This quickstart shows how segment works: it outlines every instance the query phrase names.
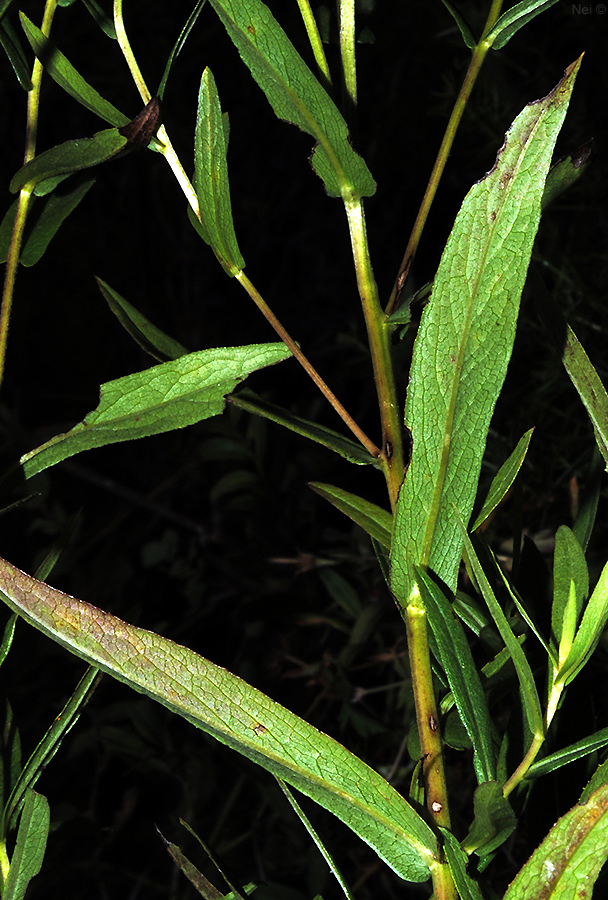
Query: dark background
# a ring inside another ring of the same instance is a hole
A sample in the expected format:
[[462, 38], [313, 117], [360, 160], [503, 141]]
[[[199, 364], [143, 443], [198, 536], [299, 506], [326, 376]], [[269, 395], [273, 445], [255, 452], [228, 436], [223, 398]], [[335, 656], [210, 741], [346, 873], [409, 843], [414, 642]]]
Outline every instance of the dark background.
[[[308, 480], [332, 482], [386, 505], [381, 479], [280, 428], [230, 409], [223, 416], [179, 432], [95, 451], [67, 461], [1, 498], [4, 506], [35, 489], [38, 495], [0, 520], [0, 554], [31, 572], [77, 513], [76, 531], [50, 580], [53, 585], [187, 645], [246, 679], [341, 741], [386, 774], [397, 758], [396, 787], [407, 793], [412, 763], [398, 752], [412, 720], [404, 632], [365, 536], [308, 489]], [[160, 708], [106, 679], [37, 785], [50, 801], [54, 827], [43, 871], [31, 886], [31, 897], [194, 897], [195, 893], [173, 866], [155, 830], [155, 824], [217, 882], [215, 872], [177, 821], [180, 815], [214, 848], [235, 880], [266, 880], [268, 898], [339, 897], [320, 857], [269, 776]], [[191, 229], [179, 188], [160, 155], [141, 151], [99, 168], [97, 184], [56, 236], [41, 263], [19, 272], [0, 410], [3, 465], [74, 424], [98, 404], [99, 384], [153, 364], [113, 318], [93, 281], [96, 274], [190, 350], [276, 340], [265, 320]], [[162, 118], [186, 169], [190, 173], [198, 84], [205, 65], [212, 69], [231, 127], [228, 159], [235, 226], [249, 277], [359, 423], [378, 440], [374, 393], [342, 204], [328, 197], [307, 162], [312, 139], [276, 119], [209, 6], [204, 11], [171, 73]], [[457, 211], [470, 185], [491, 168], [509, 124], [526, 103], [547, 94], [582, 51], [586, 53], [556, 155], [563, 155], [594, 136], [595, 161], [578, 185], [560, 198], [544, 215], [534, 254], [537, 268], [601, 374], [606, 379], [607, 214], [605, 180], [608, 14], [562, 1], [523, 29], [502, 51], [489, 54], [463, 121], [413, 269], [412, 290], [431, 280]], [[452, 106], [470, 56], [445, 6], [368, 1], [360, 19], [376, 39], [358, 47], [360, 116], [357, 143], [379, 186], [366, 206], [372, 258], [382, 298], [388, 297]], [[539, 553], [531, 553], [530, 585], [543, 582], [557, 526], [571, 523], [577, 495], [588, 487], [594, 441], [591, 426], [525, 291], [515, 352], [490, 435], [484, 477], [486, 485], [527, 427], [537, 426], [521, 484], [525, 527]], [[20, 623], [13, 649], [0, 674], [28, 755], [71, 693], [83, 664]], [[98, 91], [131, 117], [142, 107], [117, 47], [98, 31], [82, 4], [57, 12], [53, 32], [58, 46]], [[427, 886], [406, 888], [330, 815], [305, 805], [359, 897], [428, 896]], [[126, 26], [145, 78], [153, 89], [189, 10], [189, 3], [125, 3]], [[500, 892], [547, 829], [576, 799], [588, 770], [581, 765], [568, 784], [549, 783], [515, 842], [495, 864], [493, 882]], [[252, 376], [251, 387], [306, 417], [340, 429], [340, 424], [293, 361]], [[100, 121], [45, 78], [41, 106], [38, 150], [100, 130]], [[26, 97], [6, 61], [2, 64], [0, 174], [8, 208], [8, 181], [22, 163]], [[602, 658], [562, 719], [561, 745], [607, 724]], [[468, 752], [449, 751], [456, 820], [469, 821], [472, 768]], [[271, 8], [305, 59], [312, 64], [296, 3], [273, 2]], [[592, 572], [605, 562], [605, 504], [603, 497], [590, 553]], [[489, 537], [503, 551], [511, 530], [512, 508], [508, 503]], [[478, 34], [489, 4], [461, 2], [459, 7]], [[356, 616], [363, 609], [373, 625], [353, 647]], [[411, 335], [400, 348], [404, 391]], [[23, 10], [38, 23], [42, 4], [24, 3]], [[327, 50], [336, 73], [337, 46]]]

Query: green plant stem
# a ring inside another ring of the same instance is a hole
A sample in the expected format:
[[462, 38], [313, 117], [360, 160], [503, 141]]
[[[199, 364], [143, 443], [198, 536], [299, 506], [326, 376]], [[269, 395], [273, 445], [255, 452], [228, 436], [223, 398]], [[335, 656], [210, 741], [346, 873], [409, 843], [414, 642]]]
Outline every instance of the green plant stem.
[[[10, 320], [16, 278], [27, 215], [31, 199], [32, 189], [31, 185], [25, 185], [21, 190], [7, 260], [0, 312], [0, 386], [3, 382]], [[28, 162], [35, 156], [42, 75], [44, 67], [36, 57], [33, 67], [31, 80], [32, 88], [28, 94], [24, 164]], [[41, 30], [45, 37], [49, 35], [58, 0], [47, 0], [42, 21]]]
[[391, 328], [381, 307], [377, 288], [370, 260], [363, 205], [360, 197], [345, 201], [358, 288], [363, 310], [372, 360], [382, 426], [382, 452], [381, 461], [388, 488], [391, 505], [394, 509], [404, 474], [404, 465], [402, 431], [390, 349]]
[[443, 759], [443, 751], [437, 706], [433, 684], [429, 648], [427, 615], [417, 586], [415, 586], [404, 611], [407, 632], [408, 650], [415, 702], [418, 729], [426, 792], [426, 804], [432, 821], [438, 825], [449, 829], [451, 827]]
[[[296, 343], [269, 308], [257, 290], [241, 269], [235, 276], [282, 340], [289, 348], [294, 356], [348, 427], [370, 454], [376, 457], [381, 456], [381, 451], [356, 423], [302, 352]], [[200, 220], [200, 210], [197, 196], [173, 147], [165, 128], [161, 126], [158, 130], [157, 139], [162, 146], [161, 151], [167, 160], [193, 211]], [[122, 13], [122, 0], [114, 0], [114, 12], [115, 26], [120, 46], [143, 102], [149, 102], [151, 96], [134, 55], [125, 31]]]
[[355, 116], [357, 105], [357, 86], [355, 48], [355, 0], [339, 0], [338, 6], [339, 14], [339, 35], [341, 59], [343, 76], [344, 104], [347, 111], [347, 117], [352, 129], [355, 123]]
[[[432, 204], [466, 106], [482, 65], [491, 46], [482, 36], [475, 48], [465, 77], [451, 115], [428, 183], [386, 308], [386, 314], [390, 316], [398, 306], [401, 293], [405, 285]], [[483, 34], [487, 34], [496, 22], [502, 5], [502, 0], [493, 0]]]
[[326, 88], [331, 86], [332, 82], [329, 67], [319, 31], [309, 0], [298, 0], [298, 4], [307, 33], [313, 54], [323, 83]]
[[292, 353], [347, 426], [372, 456], [381, 457], [381, 451], [356, 423], [302, 352], [299, 347], [270, 309], [257, 290], [241, 269], [235, 276], [280, 338], [289, 348]]

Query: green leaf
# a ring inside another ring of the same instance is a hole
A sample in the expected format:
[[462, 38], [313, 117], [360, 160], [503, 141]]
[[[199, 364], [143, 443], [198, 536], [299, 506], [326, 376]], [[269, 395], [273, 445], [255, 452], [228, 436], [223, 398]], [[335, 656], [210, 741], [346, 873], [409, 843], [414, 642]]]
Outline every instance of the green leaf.
[[167, 81], [174, 61], [181, 51], [190, 33], [200, 14], [205, 3], [205, 0], [197, 0], [195, 5], [179, 35], [178, 39], [172, 49], [167, 62], [156, 94], [161, 101], [163, 99]]
[[2, 900], [22, 900], [31, 879], [40, 871], [44, 857], [49, 828], [50, 818], [49, 806], [45, 797], [31, 790], [27, 794], [21, 816], [15, 849], [10, 864], [10, 868], [2, 892]]
[[346, 122], [331, 99], [299, 55], [269, 10], [260, 0], [209, 0], [252, 75], [263, 91], [277, 116], [297, 126], [317, 141], [311, 160], [314, 169], [323, 181], [329, 196], [342, 197], [346, 200], [373, 195], [376, 185], [363, 159], [354, 151], [349, 142]]
[[430, 302], [424, 310], [415, 344], [404, 421], [412, 434], [412, 458], [397, 501], [392, 559], [392, 589], [400, 605], [406, 605], [414, 584], [413, 566], [429, 566], [453, 592], [461, 557], [463, 537], [453, 510], [455, 506], [468, 523], [475, 498], [485, 442], [493, 410], [502, 387], [513, 344], [521, 294], [540, 217], [540, 202], [553, 148], [566, 112], [580, 60], [568, 68], [564, 77], [547, 97], [526, 107], [511, 126], [493, 169], [469, 191], [456, 220], [441, 259]]
[[60, 174], [67, 174], [97, 165], [116, 155], [127, 143], [127, 138], [120, 134], [117, 128], [111, 128], [97, 133], [93, 137], [69, 141], [54, 147], [36, 156], [16, 173], [10, 183], [9, 188], [14, 194], [27, 184], [33, 186]]
[[392, 523], [392, 517], [390, 513], [375, 504], [349, 492], [331, 485], [310, 481], [309, 486], [317, 493], [326, 499], [342, 512], [354, 521], [376, 540], [386, 548], [390, 550]]
[[458, 841], [449, 830], [441, 828], [441, 833], [444, 839], [444, 849], [448, 864], [458, 891], [459, 900], [483, 900], [483, 896], [478, 885], [467, 872], [468, 856], [462, 849]]
[[0, 44], [3, 48], [21, 86], [27, 91], [32, 90], [32, 84], [30, 76], [30, 68], [19, 38], [10, 22], [5, 16], [0, 22]]
[[479, 514], [471, 527], [471, 531], [477, 530], [489, 517], [506, 496], [512, 485], [525, 459], [534, 429], [532, 428], [523, 435], [514, 450], [495, 476], [490, 487], [487, 497]]
[[107, 14], [95, 0], [83, 0], [83, 4], [89, 12], [96, 23], [109, 38], [116, 40], [116, 33], [112, 17]]
[[537, 689], [532, 671], [528, 660], [501, 607], [496, 598], [464, 527], [463, 523], [459, 519], [464, 537], [464, 549], [465, 557], [475, 577], [477, 584], [506, 647], [513, 661], [519, 681], [525, 714], [532, 734], [543, 734], [543, 718]]
[[288, 787], [282, 779], [277, 778], [278, 784], [298, 817], [304, 826], [326, 862], [332, 873], [338, 882], [347, 900], [354, 900], [353, 896], [348, 887], [338, 867], [315, 829]]
[[359, 444], [331, 429], [295, 415], [289, 411], [259, 396], [246, 388], [230, 395], [229, 400], [232, 404], [251, 413], [268, 419], [284, 427], [332, 450], [353, 464], [378, 466], [378, 460], [370, 454]]
[[111, 310], [126, 330], [142, 348], [146, 352], [160, 362], [164, 362], [177, 359], [188, 354], [188, 350], [182, 345], [159, 329], [153, 324], [123, 297], [100, 278], [96, 277], [97, 283]]
[[583, 550], [571, 530], [565, 526], [560, 526], [556, 534], [554, 554], [553, 580], [554, 582], [551, 627], [555, 647], [559, 649], [559, 660], [562, 664], [570, 651], [583, 606], [589, 594], [589, 576]]
[[597, 751], [608, 745], [608, 728], [604, 728], [584, 738], [579, 741], [551, 754], [532, 764], [526, 775], [526, 780], [534, 779], [550, 773], [593, 752]]
[[474, 767], [479, 784], [496, 779], [496, 754], [493, 746], [491, 721], [481, 682], [464, 629], [455, 615], [448, 600], [440, 589], [422, 569], [417, 569], [418, 582], [424, 604], [436, 643], [439, 660], [445, 673], [462, 722], [474, 747]]
[[580, 625], [576, 633], [572, 647], [555, 680], [570, 683], [587, 663], [598, 643], [608, 619], [608, 562], [602, 572], [595, 588], [584, 611]]
[[[19, 262], [28, 267], [35, 265], [45, 253], [50, 242], [68, 216], [78, 205], [95, 182], [95, 178], [87, 178], [65, 192], [52, 193], [47, 199], [34, 205], [30, 204], [23, 243]], [[7, 213], [0, 227], [0, 261], [6, 261], [12, 235], [12, 228], [18, 203], [17, 199]]]
[[586, 409], [594, 429], [596, 442], [608, 471], [608, 395], [602, 382], [575, 334], [567, 323], [561, 311], [551, 296], [536, 268], [531, 267], [531, 284], [536, 302], [546, 329], [554, 347], [561, 357], [565, 368]]
[[286, 359], [291, 354], [283, 343], [275, 343], [198, 351], [140, 372], [105, 383], [100, 390], [100, 404], [69, 432], [60, 434], [21, 457], [20, 463], [26, 479], [76, 453], [127, 440], [132, 440], [181, 428], [221, 413], [225, 405], [225, 396], [251, 372]]
[[495, 49], [502, 49], [516, 32], [531, 20], [556, 3], [558, 0], [522, 0], [501, 15], [489, 33], [484, 36], [484, 41]]
[[214, 886], [194, 865], [183, 853], [178, 845], [167, 840], [157, 827], [156, 829], [164, 843], [169, 854], [177, 866], [193, 886], [198, 893], [206, 900], [222, 900], [226, 896]]
[[233, 225], [226, 157], [226, 140], [219, 98], [212, 73], [207, 67], [202, 76], [199, 92], [195, 138], [195, 163], [194, 186], [198, 198], [201, 220], [206, 237], [218, 259], [228, 273], [233, 276], [246, 265], [239, 249]]
[[76, 655], [160, 703], [271, 772], [334, 813], [377, 852], [397, 874], [409, 881], [426, 881], [432, 867], [438, 865], [436, 839], [430, 828], [408, 803], [381, 776], [338, 743], [234, 675], [160, 635], [129, 625], [112, 615], [42, 584], [4, 561], [0, 563], [0, 590], [7, 604], [35, 627]]
[[542, 885], [542, 900], [579, 900], [584, 894], [591, 896], [594, 883], [608, 856], [608, 785], [604, 785], [592, 794], [584, 804], [577, 804], [556, 823], [542, 843], [523, 867], [509, 887], [502, 900], [529, 900], [533, 897], [538, 897]]
[[487, 855], [503, 844], [514, 830], [517, 824], [517, 819], [508, 801], [503, 794], [502, 786], [494, 781], [478, 785], [474, 795], [474, 819], [467, 836], [462, 843], [463, 849], [468, 853], [476, 852], [480, 855]]
[[572, 153], [556, 162], [548, 172], [542, 199], [542, 207], [543, 211], [554, 199], [576, 182], [587, 169], [591, 161], [592, 145], [592, 139], [576, 149]]
[[467, 23], [457, 8], [448, 0], [442, 0], [442, 1], [454, 19], [460, 31], [466, 46], [471, 50], [475, 49], [477, 43]]
[[91, 87], [67, 59], [41, 31], [30, 20], [25, 14], [20, 13], [21, 23], [27, 38], [35, 53], [48, 73], [58, 85], [86, 108], [98, 115], [103, 120], [116, 127], [120, 127], [128, 124], [129, 119]]

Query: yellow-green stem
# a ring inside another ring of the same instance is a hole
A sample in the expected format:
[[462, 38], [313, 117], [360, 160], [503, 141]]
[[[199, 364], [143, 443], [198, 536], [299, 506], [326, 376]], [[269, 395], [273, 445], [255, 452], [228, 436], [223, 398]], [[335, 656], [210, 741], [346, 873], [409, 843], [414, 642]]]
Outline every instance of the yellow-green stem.
[[339, 34], [343, 79], [344, 103], [347, 113], [346, 117], [352, 129], [354, 129], [357, 103], [357, 88], [355, 46], [355, 0], [338, 0], [339, 22]]
[[302, 352], [299, 347], [270, 309], [257, 290], [242, 270], [238, 270], [235, 276], [281, 339], [289, 348], [292, 353], [350, 430], [371, 455], [379, 458], [381, 451], [356, 423]]
[[407, 633], [409, 661], [413, 687], [426, 793], [426, 804], [431, 819], [439, 826], [450, 829], [450, 818], [444, 768], [443, 751], [438, 712], [432, 678], [427, 625], [427, 615], [416, 585], [404, 611]]
[[319, 31], [309, 0], [298, 0], [298, 4], [317, 66], [325, 87], [331, 87], [331, 76], [327, 60]]
[[[9, 327], [16, 277], [27, 215], [32, 193], [31, 185], [25, 185], [20, 192], [18, 206], [7, 259], [0, 312], [0, 385], [4, 376]], [[43, 67], [37, 58], [33, 66], [31, 81], [32, 87], [28, 94], [24, 164], [28, 162], [35, 156], [41, 84]], [[57, 7], [57, 0], [47, 0], [45, 7], [41, 29], [45, 37], [49, 35], [55, 11]]]
[[382, 465], [388, 488], [391, 505], [394, 509], [404, 474], [404, 465], [402, 432], [390, 348], [391, 330], [380, 304], [378, 292], [370, 260], [363, 206], [360, 197], [344, 201], [349, 227], [352, 250], [359, 292], [367, 330], [381, 418], [382, 434]]
[[[389, 316], [397, 307], [401, 293], [404, 287], [432, 204], [467, 103], [480, 70], [491, 45], [486, 42], [482, 36], [474, 51], [460, 91], [454, 106], [421, 204], [385, 311]], [[484, 36], [493, 27], [500, 12], [502, 0], [494, 0], [484, 28]]]

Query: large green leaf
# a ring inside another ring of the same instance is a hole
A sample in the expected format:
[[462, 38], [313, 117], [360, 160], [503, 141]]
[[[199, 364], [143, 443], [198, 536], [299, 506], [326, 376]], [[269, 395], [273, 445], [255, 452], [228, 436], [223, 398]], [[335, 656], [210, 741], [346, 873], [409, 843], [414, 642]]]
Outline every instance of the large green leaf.
[[322, 179], [330, 196], [341, 196], [346, 199], [373, 195], [376, 185], [364, 161], [353, 149], [349, 142], [346, 122], [332, 100], [304, 62], [270, 11], [261, 0], [209, 0], [242, 58], [265, 94], [277, 116], [296, 125], [317, 140], [311, 161], [314, 169]]
[[585, 896], [591, 897], [596, 879], [608, 856], [608, 785], [604, 785], [589, 796], [586, 802], [577, 804], [555, 824], [545, 839], [518, 874], [507, 890], [503, 900], [530, 900], [541, 896], [543, 900], [577, 900]]
[[69, 432], [60, 434], [20, 458], [23, 475], [28, 478], [70, 456], [91, 449], [123, 441], [133, 440], [183, 427], [221, 413], [225, 405], [225, 396], [251, 372], [284, 360], [291, 353], [283, 343], [275, 343], [198, 351], [140, 372], [105, 383], [100, 390], [100, 404]]
[[278, 776], [334, 813], [364, 840], [405, 880], [426, 881], [432, 868], [438, 865], [436, 836], [409, 803], [376, 772], [335, 741], [237, 677], [169, 639], [127, 624], [114, 616], [41, 583], [5, 561], [0, 561], [0, 591], [7, 604], [35, 627], [84, 660], [158, 702]]
[[400, 605], [406, 605], [414, 584], [413, 566], [429, 566], [454, 591], [461, 556], [463, 537], [453, 508], [457, 508], [468, 523], [475, 497], [483, 452], [492, 413], [503, 383], [514, 340], [520, 298], [539, 221], [543, 188], [553, 148], [564, 119], [580, 60], [568, 68], [564, 77], [547, 97], [526, 107], [512, 125], [492, 170], [470, 190], [459, 212], [440, 263], [429, 305], [425, 308], [415, 344], [404, 420], [412, 435], [412, 458], [397, 502], [392, 557], [392, 587]]

